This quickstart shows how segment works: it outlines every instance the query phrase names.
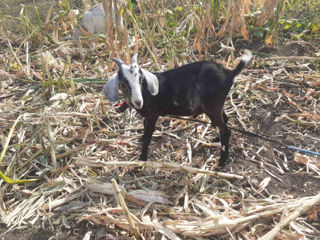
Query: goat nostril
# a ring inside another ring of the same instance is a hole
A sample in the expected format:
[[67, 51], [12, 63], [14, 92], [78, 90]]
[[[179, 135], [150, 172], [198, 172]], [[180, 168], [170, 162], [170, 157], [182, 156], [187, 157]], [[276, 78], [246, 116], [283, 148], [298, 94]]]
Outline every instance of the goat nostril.
[[135, 106], [140, 109], [141, 107], [142, 109], [142, 106], [143, 102], [139, 100], [135, 100], [134, 103]]

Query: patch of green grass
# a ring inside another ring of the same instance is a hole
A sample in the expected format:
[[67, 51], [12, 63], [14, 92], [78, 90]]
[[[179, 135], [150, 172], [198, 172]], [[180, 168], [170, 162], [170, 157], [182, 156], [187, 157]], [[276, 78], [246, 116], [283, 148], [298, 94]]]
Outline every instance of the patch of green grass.
[[[0, 10], [3, 15], [9, 15], [13, 17], [18, 17], [20, 14], [22, 6], [23, 4], [25, 7], [25, 12], [26, 16], [30, 19], [32, 23], [36, 23], [37, 19], [37, 17], [35, 13], [35, 10], [34, 5], [32, 0], [27, 1], [17, 0], [4, 0], [0, 5]], [[48, 0], [44, 1], [36, 2], [36, 6], [38, 7], [40, 14], [41, 19], [44, 20], [46, 16], [48, 10], [53, 1]]]
[[[14, 17], [18, 17], [20, 14], [23, 4], [25, 7], [25, 14], [30, 20], [32, 24], [37, 24], [37, 15], [34, 6], [34, 2], [36, 3], [35, 4], [39, 10], [41, 21], [44, 22], [46, 18], [49, 9], [53, 2], [54, 4], [55, 10], [58, 10], [58, 1], [56, 0], [34, 0], [36, 1], [30, 0], [1, 0], [0, 3], [0, 16], [7, 15]], [[69, 0], [69, 5], [70, 3], [71, 8], [78, 8], [79, 6], [79, 0]], [[9, 27], [11, 26], [6, 26]]]
[[307, 40], [315, 36], [319, 36], [320, 32], [320, 18], [319, 13], [320, 9], [320, 5], [318, 0], [290, 0], [287, 7], [287, 12], [285, 16], [281, 21], [282, 28], [285, 33], [291, 38], [296, 39], [302, 39]]

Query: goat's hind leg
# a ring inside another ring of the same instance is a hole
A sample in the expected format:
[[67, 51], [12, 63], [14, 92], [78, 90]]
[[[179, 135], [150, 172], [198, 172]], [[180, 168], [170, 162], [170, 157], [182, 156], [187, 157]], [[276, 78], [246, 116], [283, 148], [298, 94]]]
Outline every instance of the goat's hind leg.
[[227, 159], [229, 158], [229, 141], [231, 133], [230, 129], [227, 127], [226, 122], [229, 120], [223, 110], [221, 113], [222, 114], [207, 114], [209, 117], [211, 121], [213, 126], [217, 126], [219, 128], [219, 132], [221, 145], [220, 157], [219, 162], [219, 167], [225, 167]]
[[[224, 110], [223, 112], [223, 120], [226, 125], [228, 121], [228, 118]], [[212, 142], [220, 142], [220, 136], [218, 135], [217, 137], [212, 140]]]
[[225, 125], [224, 127], [219, 127], [221, 142], [221, 150], [219, 162], [219, 167], [225, 167], [227, 161], [229, 157], [229, 141], [231, 134], [231, 132], [229, 128]]
[[142, 149], [140, 157], [140, 160], [145, 161], [147, 160], [148, 150], [148, 149], [152, 136], [153, 133], [155, 129], [156, 120], [157, 121], [159, 116], [153, 116], [151, 117], [146, 117], [144, 120], [144, 133], [141, 139], [142, 143]]

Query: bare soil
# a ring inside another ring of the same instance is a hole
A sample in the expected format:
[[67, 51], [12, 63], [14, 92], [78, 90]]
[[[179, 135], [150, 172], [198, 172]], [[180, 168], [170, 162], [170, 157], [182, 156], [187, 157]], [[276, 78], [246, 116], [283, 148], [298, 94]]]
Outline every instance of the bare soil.
[[[287, 198], [298, 198], [315, 195], [320, 190], [320, 177], [311, 172], [306, 172], [306, 165], [294, 161], [294, 152], [280, 147], [260, 139], [249, 137], [233, 131], [231, 140], [230, 161], [224, 172], [239, 174], [246, 177], [245, 181], [230, 180], [231, 184], [241, 189], [247, 189], [246, 196], [277, 198], [283, 196]], [[320, 152], [320, 135], [319, 124], [301, 124], [284, 120], [277, 120], [286, 114], [297, 113], [297, 107], [287, 101], [284, 92], [290, 93], [296, 104], [302, 108], [306, 109], [310, 107], [311, 99], [308, 103], [306, 96], [308, 87], [304, 81], [294, 82], [288, 78], [283, 78], [274, 81], [279, 89], [274, 91], [269, 89], [266, 85], [260, 86], [261, 95], [266, 99], [260, 99], [268, 103], [264, 104], [255, 98], [256, 105], [252, 107], [248, 106], [248, 117], [245, 121], [246, 125], [250, 127], [250, 131], [267, 136], [282, 143]], [[25, 239], [43, 240], [48, 239], [83, 239], [86, 232], [90, 229], [96, 239], [133, 239], [118, 228], [110, 230], [94, 226], [87, 222], [74, 222], [70, 230], [62, 226], [54, 231], [45, 230], [40, 226], [32, 226], [18, 230], [11, 231], [0, 238], [8, 240]], [[169, 143], [171, 147], [162, 151], [162, 156], [171, 156], [171, 161], [184, 161], [179, 156], [181, 149], [185, 152], [185, 147], [181, 145], [193, 129], [201, 125], [195, 124], [183, 131], [175, 133], [181, 140], [164, 135], [155, 136], [150, 147], [150, 158], [156, 158], [156, 152], [159, 147]], [[164, 179], [160, 172], [148, 171], [136, 168], [123, 174], [123, 182], [127, 182], [140, 177], [150, 177], [161, 186], [170, 193], [169, 200], [174, 200], [183, 186], [177, 184], [185, 178], [185, 174], [178, 174], [173, 178]], [[311, 44], [302, 44], [296, 43], [285, 44], [277, 49], [264, 49], [257, 45], [253, 51], [260, 52], [277, 53], [278, 56], [313, 56], [318, 47]], [[282, 68], [291, 73], [302, 71], [295, 65], [285, 63], [287, 62], [265, 63], [262, 57], [258, 66], [253, 66], [244, 73], [254, 79], [259, 79], [265, 75]], [[217, 158], [219, 150], [201, 146], [193, 151], [193, 160], [190, 166], [201, 167], [206, 159], [212, 154]], [[233, 111], [230, 116], [229, 125], [240, 128], [241, 124]], [[317, 221], [309, 221], [311, 225], [320, 231], [319, 215]], [[259, 187], [262, 181], [270, 178], [266, 188], [260, 191]], [[0, 225], [0, 235], [7, 230], [5, 226]], [[161, 120], [161, 126], [164, 127], [168, 124], [167, 120]], [[206, 162], [215, 169], [216, 161]], [[310, 63], [311, 68], [319, 70], [319, 66]], [[222, 188], [227, 187], [222, 183], [217, 182], [218, 186]], [[280, 102], [275, 105], [280, 93], [282, 95]], [[319, 100], [312, 99], [318, 104], [316, 107], [319, 113]], [[306, 155], [315, 159], [319, 165], [320, 158]], [[227, 110], [232, 108], [229, 100]], [[142, 127], [141, 120], [136, 127]], [[145, 187], [153, 183], [146, 183]], [[49, 225], [44, 229], [51, 229]], [[139, 149], [133, 153], [138, 154]], [[253, 89], [250, 94], [255, 94]], [[136, 133], [141, 134], [141, 129]], [[158, 124], [157, 128], [161, 131]]]

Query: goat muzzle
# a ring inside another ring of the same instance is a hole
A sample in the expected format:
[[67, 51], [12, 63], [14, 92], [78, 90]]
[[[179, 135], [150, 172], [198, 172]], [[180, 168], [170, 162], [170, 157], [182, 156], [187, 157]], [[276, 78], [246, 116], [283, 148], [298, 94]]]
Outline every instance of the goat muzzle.
[[132, 102], [135, 108], [140, 109], [143, 107], [143, 101], [139, 100], [136, 100]]

